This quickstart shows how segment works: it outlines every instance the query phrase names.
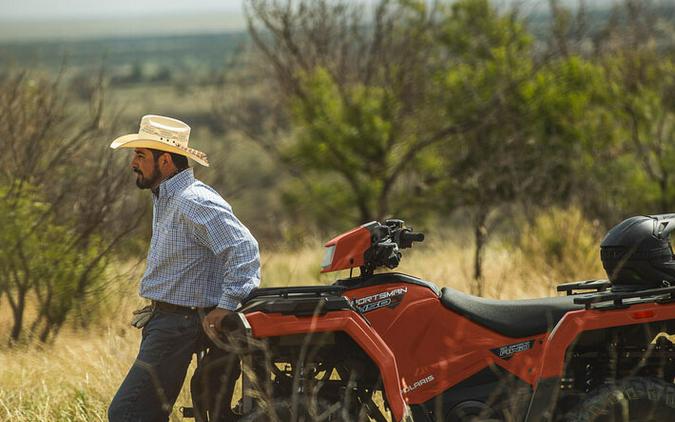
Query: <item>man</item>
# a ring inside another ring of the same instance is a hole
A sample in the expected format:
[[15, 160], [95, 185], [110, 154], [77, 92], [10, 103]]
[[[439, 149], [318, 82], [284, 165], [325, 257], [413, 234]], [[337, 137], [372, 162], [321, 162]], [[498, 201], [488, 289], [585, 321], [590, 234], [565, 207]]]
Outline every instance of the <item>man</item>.
[[188, 146], [190, 127], [179, 120], [148, 114], [142, 118], [139, 132], [117, 138], [110, 148], [133, 148], [134, 154], [131, 167], [136, 174], [136, 184], [141, 189], [150, 189], [153, 194], [153, 230], [145, 271], [140, 284], [140, 295], [153, 303], [146, 313], [141, 313], [134, 324], [143, 328], [139, 354], [109, 407], [108, 414], [110, 421], [167, 421], [182, 385], [193, 354], [204, 347], [204, 332], [211, 338], [215, 338], [223, 318], [234, 310], [240, 301], [259, 285], [260, 273], [258, 244], [251, 234], [234, 215], [228, 203], [213, 189], [194, 178], [193, 171], [188, 165], [188, 158], [208, 167], [207, 155]]

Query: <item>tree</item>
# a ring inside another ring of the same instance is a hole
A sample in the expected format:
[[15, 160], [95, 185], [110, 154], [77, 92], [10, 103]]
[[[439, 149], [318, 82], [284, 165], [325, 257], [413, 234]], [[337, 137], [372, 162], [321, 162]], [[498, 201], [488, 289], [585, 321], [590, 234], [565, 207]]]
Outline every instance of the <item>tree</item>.
[[646, 179], [650, 182], [640, 190], [646, 193], [642, 199], [643, 204], [650, 204], [651, 212], [670, 212], [675, 204], [675, 146], [673, 142], [675, 135], [675, 58], [672, 45], [675, 38], [672, 26], [663, 21], [659, 8], [654, 7], [648, 2], [626, 1], [621, 8], [615, 10], [615, 17], [610, 22], [598, 42], [597, 49], [601, 54], [600, 59], [604, 68], [610, 100], [606, 105], [615, 118], [617, 124], [623, 131], [623, 151], [639, 164], [644, 176], [635, 175], [634, 184]]
[[[475, 242], [474, 265], [475, 293], [482, 294], [482, 260], [489, 234], [513, 211], [534, 217], [542, 207], [580, 208], [584, 214], [608, 223], [629, 210], [638, 210], [657, 201], [662, 209], [672, 206], [672, 101], [673, 93], [672, 26], [656, 18], [648, 2], [624, 1], [625, 14], [611, 17], [605, 30], [590, 20], [586, 2], [581, 0], [575, 14], [563, 8], [558, 0], [551, 0], [551, 32], [536, 40], [515, 8], [501, 12], [489, 0], [429, 1], [379, 1], [370, 14], [365, 6], [339, 1], [298, 1], [248, 0], [249, 31], [259, 54], [253, 55], [269, 77], [255, 99], [220, 112], [233, 117], [234, 125], [279, 161], [296, 178], [284, 195], [294, 212], [304, 206], [312, 209], [310, 221], [329, 227], [379, 218], [404, 211], [409, 215], [426, 207], [436, 214], [459, 209], [468, 211]], [[306, 224], [308, 213], [298, 212], [296, 222]]]
[[[601, 24], [597, 15], [595, 24], [589, 23], [584, 2], [580, 0], [576, 20], [572, 20], [572, 13], [560, 6], [558, 1], [551, 1], [554, 19], [549, 54], [572, 59], [580, 70], [593, 68], [592, 75], [578, 82], [587, 86], [592, 105], [583, 107], [582, 117], [566, 124], [575, 137], [569, 141], [577, 145], [579, 152], [572, 168], [576, 177], [574, 184], [575, 196], [586, 213], [610, 225], [629, 214], [670, 211], [673, 203], [672, 174], [672, 134], [673, 50], [673, 7], [666, 2], [626, 0], [614, 6], [606, 22]], [[559, 91], [559, 78], [548, 82], [547, 92]]]
[[3, 230], [0, 248], [0, 294], [6, 296], [12, 309], [13, 325], [9, 336], [12, 343], [20, 340], [25, 329], [24, 319], [30, 292], [34, 294], [38, 312], [30, 327], [30, 335], [46, 341], [55, 336], [73, 310], [93, 304], [89, 300], [97, 290], [113, 247], [139, 223], [138, 209], [122, 193], [129, 180], [119, 176], [106, 144], [99, 141], [107, 138], [102, 121], [103, 111], [102, 78], [92, 98], [88, 113], [78, 110], [61, 87], [61, 79], [50, 80], [23, 72], [11, 75], [0, 83], [0, 146], [5, 153], [0, 158], [0, 206]]
[[[436, 153], [445, 158], [440, 162], [440, 190], [449, 208], [462, 207], [469, 210], [474, 236], [474, 294], [483, 294], [482, 269], [484, 249], [490, 234], [515, 208], [531, 215], [539, 208], [554, 205], [565, 206], [588, 187], [587, 178], [592, 175], [594, 154], [607, 144], [594, 136], [607, 127], [589, 118], [606, 99], [602, 89], [602, 69], [570, 51], [563, 55], [537, 55], [533, 40], [516, 10], [501, 14], [486, 0], [466, 0], [453, 3], [442, 23], [441, 41], [447, 48], [450, 64], [443, 72], [445, 103], [448, 113], [457, 120], [465, 119], [464, 115], [481, 114], [483, 121], [479, 128], [442, 144]], [[480, 113], [485, 104], [491, 104], [491, 113]]]
[[[538, 151], [532, 142], [525, 114], [528, 99], [523, 94], [523, 86], [535, 76], [532, 46], [533, 40], [515, 14], [501, 14], [486, 0], [464, 0], [450, 5], [440, 22], [439, 41], [446, 49], [448, 60], [438, 77], [443, 81], [444, 97], [441, 104], [452, 121], [464, 121], [480, 115], [481, 126], [444, 142], [437, 151], [443, 158], [439, 179], [447, 207], [460, 206], [470, 210], [475, 243], [474, 256], [474, 284], [471, 291], [480, 296], [483, 292], [482, 265], [484, 250], [491, 229], [497, 222], [497, 211], [534, 190], [539, 177], [533, 167]], [[484, 112], [489, 104], [489, 113]]]
[[9, 195], [7, 189], [0, 190], [0, 197], [7, 198], [11, 196], [11, 200], [0, 201], [0, 223], [3, 229], [0, 239], [4, 245], [16, 245], [0, 249], [0, 259], [4, 274], [0, 276], [1, 290], [5, 292], [13, 314], [14, 322], [10, 335], [11, 341], [18, 341], [22, 333], [28, 292], [35, 293], [38, 315], [32, 322], [29, 332], [43, 342], [56, 335], [72, 310], [88, 302], [91, 293], [98, 291], [104, 276], [106, 254], [102, 250], [107, 244], [99, 238], [90, 239], [86, 248], [68, 241], [77, 237], [71, 228], [59, 224], [53, 214], [47, 211], [49, 206], [36, 189], [24, 185], [21, 196]]
[[439, 58], [432, 42], [436, 6], [421, 2], [395, 2], [383, 0], [375, 5], [371, 22], [364, 6], [343, 1], [286, 1], [250, 0], [246, 5], [250, 33], [271, 73], [281, 98], [278, 106], [287, 112], [286, 120], [292, 127], [290, 136], [269, 138], [252, 130], [244, 131], [287, 166], [301, 181], [302, 190], [288, 193], [289, 200], [326, 208], [326, 224], [362, 222], [389, 215], [413, 193], [401, 183], [414, 168], [415, 159], [421, 151], [477, 124], [475, 116], [462, 121], [450, 120], [436, 104], [439, 86], [432, 72]]

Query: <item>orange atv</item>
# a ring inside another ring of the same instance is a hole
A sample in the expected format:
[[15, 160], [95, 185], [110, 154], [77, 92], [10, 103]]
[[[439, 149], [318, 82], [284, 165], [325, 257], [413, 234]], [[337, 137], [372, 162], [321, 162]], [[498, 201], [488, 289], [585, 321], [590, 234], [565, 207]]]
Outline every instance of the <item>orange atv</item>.
[[[184, 414], [205, 421], [440, 421], [675, 421], [675, 349], [669, 337], [675, 333], [675, 265], [669, 237], [675, 225], [675, 214], [633, 217], [613, 228], [601, 243], [601, 256], [610, 280], [581, 281], [557, 286], [564, 296], [508, 301], [479, 298], [402, 273], [373, 273], [378, 267], [395, 268], [401, 259], [401, 250], [423, 240], [425, 236], [406, 227], [401, 219], [367, 223], [327, 242], [322, 272], [359, 268], [361, 273], [330, 285], [256, 289], [241, 305], [234, 317], [224, 322], [228, 335], [220, 346], [203, 358], [192, 382], [194, 409], [185, 409]], [[233, 387], [241, 371], [242, 389]]]

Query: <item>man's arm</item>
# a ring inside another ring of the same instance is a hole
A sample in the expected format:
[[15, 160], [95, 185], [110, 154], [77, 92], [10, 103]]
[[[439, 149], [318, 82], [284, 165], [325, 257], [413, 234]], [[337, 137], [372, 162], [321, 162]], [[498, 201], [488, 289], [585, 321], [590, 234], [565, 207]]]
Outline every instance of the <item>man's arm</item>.
[[200, 218], [193, 222], [194, 234], [198, 242], [207, 248], [215, 255], [224, 261], [225, 271], [222, 283], [223, 290], [217, 307], [234, 310], [241, 300], [260, 284], [260, 261], [258, 243], [245, 226], [236, 217], [227, 203], [221, 204], [208, 203], [202, 207]]
[[235, 309], [240, 302], [255, 288], [260, 285], [260, 261], [258, 243], [248, 230], [236, 217], [227, 203], [223, 200], [217, 202], [209, 201], [202, 203], [196, 217], [192, 218], [195, 236], [198, 242], [207, 248], [215, 255], [224, 260], [225, 272], [222, 282], [222, 293], [217, 306], [204, 320], [205, 331], [209, 334], [210, 329], [218, 328], [223, 317]]

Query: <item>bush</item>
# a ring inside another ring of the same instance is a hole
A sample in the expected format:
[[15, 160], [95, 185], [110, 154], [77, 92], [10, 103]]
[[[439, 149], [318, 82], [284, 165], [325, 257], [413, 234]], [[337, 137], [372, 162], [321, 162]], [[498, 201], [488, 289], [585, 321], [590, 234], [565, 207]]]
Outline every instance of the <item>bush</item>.
[[82, 326], [91, 320], [92, 307], [98, 300], [112, 249], [136, 227], [142, 216], [134, 202], [125, 194], [131, 178], [120, 177], [108, 145], [99, 141], [110, 137], [103, 115], [103, 87], [100, 79], [91, 95], [89, 109], [84, 109], [64, 90], [61, 79], [50, 80], [43, 76], [33, 77], [26, 72], [20, 72], [0, 82], [0, 140], [4, 153], [0, 155], [0, 284], [0, 298], [7, 298], [13, 321], [9, 337], [10, 345], [23, 339], [25, 334], [44, 342], [54, 338], [68, 319], [75, 318]]
[[96, 236], [91, 236], [86, 245], [78, 242], [79, 235], [72, 228], [58, 223], [49, 212], [49, 207], [35, 188], [25, 186], [20, 194], [0, 185], [0, 226], [4, 227], [0, 234], [0, 261], [7, 270], [0, 273], [0, 292], [4, 292], [11, 306], [14, 321], [10, 336], [12, 341], [18, 341], [23, 329], [26, 316], [27, 301], [30, 295], [35, 298], [37, 314], [30, 325], [30, 334], [44, 342], [56, 335], [72, 312], [86, 307], [91, 313], [101, 286], [103, 273], [107, 264], [100, 239]]
[[598, 221], [589, 221], [577, 207], [571, 207], [566, 209], [554, 208], [541, 212], [535, 219], [520, 232], [517, 244], [522, 262], [520, 266], [522, 271], [529, 273], [530, 278], [544, 279], [550, 287], [560, 283], [579, 279], [600, 278], [605, 277], [599, 255], [599, 246], [603, 233]]

